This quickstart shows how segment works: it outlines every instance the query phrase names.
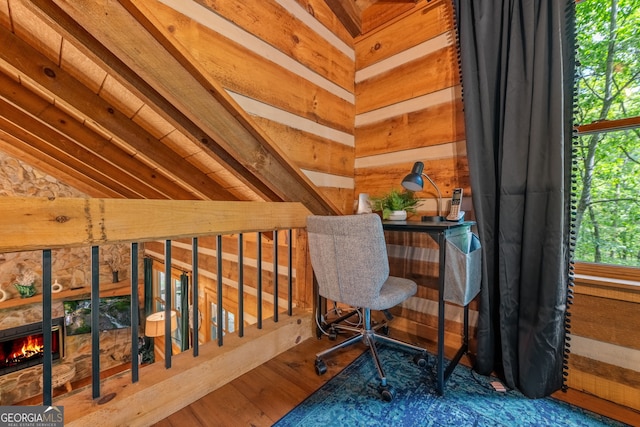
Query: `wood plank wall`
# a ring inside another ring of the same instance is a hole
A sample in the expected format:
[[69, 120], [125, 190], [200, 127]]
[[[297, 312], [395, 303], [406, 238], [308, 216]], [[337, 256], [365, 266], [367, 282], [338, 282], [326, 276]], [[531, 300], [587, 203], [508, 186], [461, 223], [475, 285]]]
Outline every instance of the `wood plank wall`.
[[640, 305], [640, 291], [637, 285], [637, 277], [628, 279], [635, 280], [636, 284], [632, 285], [604, 281], [600, 278], [595, 282], [593, 276], [577, 275], [574, 302], [570, 309], [571, 315], [571, 352], [569, 360], [569, 375], [566, 381], [569, 387], [595, 395], [602, 398], [640, 411], [640, 330], [637, 322]]
[[188, 47], [192, 55], [204, 64], [215, 79], [219, 81], [241, 107], [254, 117], [256, 122], [265, 132], [343, 212], [351, 211], [353, 200], [353, 181], [354, 149], [353, 121], [355, 110], [354, 81], [354, 54], [353, 43], [322, 0], [299, 2], [288, 0], [255, 2], [199, 0], [187, 1], [165, 0], [152, 10], [159, 21], [172, 26], [172, 34], [179, 42]]
[[[414, 161], [419, 160], [425, 162], [425, 172], [436, 182], [444, 197], [450, 197], [453, 188], [462, 187], [466, 196], [470, 195], [463, 117], [452, 8], [448, 1], [421, 2], [413, 10], [389, 25], [356, 40], [356, 110], [355, 125], [356, 147], [355, 174], [355, 193], [366, 192], [373, 196], [388, 192], [392, 187], [400, 188], [400, 181], [409, 172]], [[423, 211], [435, 211], [435, 192], [427, 186], [418, 196], [425, 199]]]
[[[432, 0], [417, 3], [414, 7], [386, 25], [357, 38], [355, 42], [356, 62], [355, 84], [356, 102], [355, 131], [355, 194], [366, 193], [373, 197], [386, 193], [392, 188], [401, 189], [401, 179], [409, 173], [414, 162], [419, 160], [425, 163], [424, 172], [434, 180], [442, 193], [444, 214], [449, 210], [448, 200], [456, 187], [463, 187], [467, 218], [473, 218], [467, 159], [453, 12], [450, 1]], [[392, 273], [410, 277], [419, 283], [419, 292], [396, 312], [402, 319], [399, 323], [406, 330], [435, 340], [434, 330], [437, 326], [437, 280], [438, 268], [437, 245], [427, 236], [418, 236], [401, 233], [387, 233]], [[457, 346], [460, 341], [462, 326], [462, 310], [448, 303], [446, 311], [447, 344]], [[422, 214], [434, 214], [437, 209], [436, 192], [427, 183], [423, 191], [416, 194], [423, 200], [418, 211]], [[475, 326], [477, 315], [475, 301], [471, 311], [471, 324]]]

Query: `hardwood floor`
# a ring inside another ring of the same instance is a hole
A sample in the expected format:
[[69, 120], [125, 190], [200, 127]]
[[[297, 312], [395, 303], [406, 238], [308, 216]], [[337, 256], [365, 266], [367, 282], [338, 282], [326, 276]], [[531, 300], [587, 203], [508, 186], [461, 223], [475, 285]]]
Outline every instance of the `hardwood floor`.
[[282, 354], [193, 403], [156, 424], [157, 427], [208, 426], [270, 426], [278, 420], [340, 371], [365, 350], [363, 345], [355, 345], [339, 351], [326, 360], [328, 372], [322, 376], [316, 375], [314, 367], [315, 353], [336, 343], [324, 338], [306, 340], [294, 348]]
[[[365, 350], [364, 346], [360, 344], [341, 350], [325, 360], [328, 369], [325, 375], [317, 377], [314, 367], [315, 353], [336, 343], [324, 338], [320, 340], [310, 339], [253, 370], [157, 423], [155, 427], [181, 427], [187, 425], [196, 427], [221, 426], [270, 426], [278, 420], [340, 371]], [[571, 390], [567, 393], [559, 392], [553, 395], [561, 400], [581, 406], [586, 405], [588, 409], [634, 426], [640, 426], [640, 413], [582, 393]], [[419, 343], [434, 352], [433, 343]], [[463, 357], [462, 363], [468, 364], [468, 359]], [[393, 336], [402, 337], [392, 331]]]

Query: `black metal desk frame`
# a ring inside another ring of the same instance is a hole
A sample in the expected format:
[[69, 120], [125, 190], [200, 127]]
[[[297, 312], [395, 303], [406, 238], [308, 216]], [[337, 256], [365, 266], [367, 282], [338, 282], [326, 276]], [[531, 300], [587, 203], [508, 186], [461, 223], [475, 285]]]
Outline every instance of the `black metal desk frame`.
[[439, 251], [438, 304], [437, 360], [437, 376], [436, 381], [438, 395], [444, 395], [444, 385], [464, 354], [468, 351], [469, 335], [469, 306], [465, 305], [463, 309], [463, 343], [445, 369], [444, 364], [445, 360], [444, 353], [445, 309], [444, 293], [446, 256], [445, 244], [447, 239], [459, 233], [466, 233], [475, 222], [470, 221], [464, 222], [447, 222], [393, 221], [383, 221], [383, 227], [385, 231], [425, 233], [437, 242]]

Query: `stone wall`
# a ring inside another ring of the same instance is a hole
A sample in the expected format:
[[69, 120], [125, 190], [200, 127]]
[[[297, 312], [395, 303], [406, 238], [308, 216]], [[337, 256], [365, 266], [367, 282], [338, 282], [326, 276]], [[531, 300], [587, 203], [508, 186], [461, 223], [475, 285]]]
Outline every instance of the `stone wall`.
[[[11, 157], [0, 151], [0, 197], [13, 196], [56, 197], [86, 197], [88, 196], [21, 161]], [[60, 249], [52, 250], [52, 279], [60, 284], [64, 290], [86, 287], [88, 294], [90, 290], [90, 247], [77, 249]], [[0, 297], [9, 300], [20, 297], [14, 285], [25, 270], [32, 270], [35, 274], [36, 295], [42, 293], [42, 251], [30, 251], [26, 252], [0, 254]], [[0, 405], [10, 405], [42, 393], [40, 382], [42, 374], [42, 365], [3, 375], [0, 379]], [[131, 361], [130, 347], [131, 337], [131, 329], [121, 329], [100, 332], [100, 368], [104, 370]], [[62, 362], [73, 364], [77, 370], [73, 381], [88, 377], [91, 373], [91, 345], [90, 334], [65, 336], [65, 356]], [[4, 308], [0, 301], [0, 330], [21, 325], [42, 321], [42, 306], [38, 303], [29, 303], [27, 298], [18, 307]], [[112, 258], [121, 259], [123, 263], [120, 273], [120, 279], [126, 277], [130, 250], [126, 244], [100, 247], [100, 284], [112, 283], [112, 272], [107, 260]], [[62, 300], [54, 300], [52, 311], [53, 318], [64, 316]]]

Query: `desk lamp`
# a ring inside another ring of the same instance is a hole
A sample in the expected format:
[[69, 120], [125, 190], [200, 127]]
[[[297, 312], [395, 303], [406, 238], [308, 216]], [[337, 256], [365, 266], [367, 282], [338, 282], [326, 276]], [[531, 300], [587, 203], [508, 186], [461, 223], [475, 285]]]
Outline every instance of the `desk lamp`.
[[424, 173], [423, 174], [424, 164], [419, 161], [414, 163], [411, 173], [406, 176], [402, 181], [402, 186], [406, 189], [413, 192], [422, 191], [424, 184], [423, 177], [427, 179], [435, 189], [438, 197], [437, 212], [437, 216], [422, 216], [422, 221], [429, 222], [439, 222], [445, 220], [441, 215], [442, 196], [439, 189], [432, 179]]

